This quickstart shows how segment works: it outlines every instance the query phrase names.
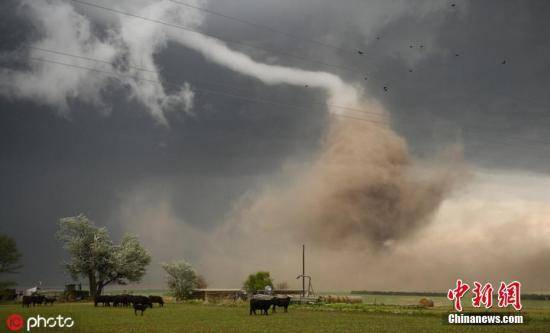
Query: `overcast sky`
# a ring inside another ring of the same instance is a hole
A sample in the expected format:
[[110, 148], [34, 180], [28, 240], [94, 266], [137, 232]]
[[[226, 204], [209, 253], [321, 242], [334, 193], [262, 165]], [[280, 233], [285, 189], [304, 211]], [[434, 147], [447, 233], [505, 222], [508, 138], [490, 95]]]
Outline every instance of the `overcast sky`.
[[[54, 235], [58, 218], [84, 213], [101, 225], [106, 225], [116, 240], [126, 231], [141, 233], [129, 223], [128, 206], [162, 199], [176, 218], [205, 233], [221, 224], [243, 196], [276, 180], [288, 165], [306, 165], [316, 157], [332, 116], [324, 103], [328, 95], [321, 83], [298, 84], [272, 83], [219, 61], [214, 53], [185, 31], [129, 18], [70, 1], [5, 0], [0, 5], [0, 231], [14, 237], [22, 251], [24, 268], [17, 278], [21, 285], [31, 285], [40, 280], [57, 287], [71, 280], [59, 268], [63, 252]], [[221, 38], [228, 48], [251, 57], [259, 63], [330, 73], [364, 92], [388, 111], [392, 128], [408, 142], [413, 159], [424, 161], [449, 144], [463, 144], [465, 162], [483, 178], [472, 183], [479, 197], [494, 198], [502, 185], [513, 199], [542, 201], [550, 192], [545, 185], [550, 172], [550, 61], [550, 4], [546, 1], [363, 1], [287, 0], [184, 1], [198, 6], [277, 30], [245, 24], [166, 1], [120, 1], [88, 0], [93, 3], [181, 25]], [[37, 61], [36, 57], [123, 74], [122, 82], [99, 73]], [[199, 260], [201, 248], [191, 246], [187, 252], [155, 257], [164, 260], [179, 258]], [[111, 65], [39, 51], [37, 47], [108, 61]], [[134, 76], [163, 81], [163, 85], [134, 80]], [[152, 285], [162, 280], [156, 275], [145, 280]], [[157, 72], [137, 72], [133, 67], [147, 68]]]

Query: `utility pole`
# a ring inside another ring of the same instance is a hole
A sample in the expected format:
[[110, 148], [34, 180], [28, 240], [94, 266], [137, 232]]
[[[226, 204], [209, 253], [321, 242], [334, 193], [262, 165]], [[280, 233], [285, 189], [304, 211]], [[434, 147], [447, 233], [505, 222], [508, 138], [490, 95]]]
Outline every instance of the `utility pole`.
[[305, 244], [303, 244], [302, 249], [303, 249], [302, 258], [302, 297], [305, 297]]

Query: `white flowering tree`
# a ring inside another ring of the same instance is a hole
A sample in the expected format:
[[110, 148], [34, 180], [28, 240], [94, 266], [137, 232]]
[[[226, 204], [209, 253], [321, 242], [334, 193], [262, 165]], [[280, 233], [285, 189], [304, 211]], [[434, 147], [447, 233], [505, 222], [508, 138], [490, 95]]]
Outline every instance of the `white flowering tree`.
[[110, 238], [106, 228], [95, 226], [85, 215], [81, 214], [77, 216], [62, 218], [59, 222], [59, 228], [56, 234], [57, 238], [63, 243], [63, 247], [69, 252], [70, 260], [64, 263], [65, 270], [76, 280], [80, 276], [86, 277], [89, 282], [91, 297], [101, 294], [105, 286], [112, 283], [125, 284], [132, 282], [139, 282], [145, 273], [151, 259], [150, 255], [141, 245], [137, 237], [130, 235], [124, 236], [120, 244], [116, 246]]

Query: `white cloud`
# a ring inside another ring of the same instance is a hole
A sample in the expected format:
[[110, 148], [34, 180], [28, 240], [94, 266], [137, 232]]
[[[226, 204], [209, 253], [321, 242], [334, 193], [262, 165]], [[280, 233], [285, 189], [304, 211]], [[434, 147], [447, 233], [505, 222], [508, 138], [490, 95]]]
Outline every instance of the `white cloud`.
[[[102, 109], [108, 109], [108, 104], [103, 97], [103, 92], [111, 86], [116, 84], [130, 87], [131, 97], [141, 102], [155, 118], [159, 122], [166, 123], [165, 113], [169, 110], [181, 110], [188, 111], [192, 108], [194, 94], [189, 84], [185, 83], [180, 87], [170, 89], [173, 93], [168, 93], [162, 85], [135, 78], [162, 82], [161, 76], [154, 72], [145, 72], [135, 69], [140, 67], [158, 72], [158, 68], [153, 59], [153, 55], [164, 47], [167, 39], [165, 27], [118, 15], [105, 16], [101, 15], [93, 15], [89, 8], [83, 11], [64, 1], [39, 1], [23, 0], [21, 7], [40, 35], [39, 39], [28, 45], [29, 67], [24, 70], [2, 70], [0, 93], [9, 97], [31, 99], [36, 102], [56, 107], [62, 112], [69, 112], [71, 101], [77, 99], [97, 106]], [[177, 18], [179, 23], [197, 27], [202, 23], [202, 15], [189, 14], [180, 7], [168, 1], [159, 1], [140, 8], [142, 15], [160, 19]], [[110, 72], [117, 72], [119, 79], [85, 70], [35, 60], [43, 59]], [[44, 52], [37, 48], [57, 51], [82, 57], [102, 60], [107, 63], [102, 63], [63, 55]], [[118, 7], [127, 10], [136, 10], [136, 3], [132, 1], [118, 2]], [[126, 66], [113, 66], [123, 60]], [[98, 23], [102, 25], [103, 30], [98, 33]]]
[[[101, 90], [110, 82], [105, 76], [91, 75], [86, 71], [70, 69], [56, 65], [29, 60], [29, 70], [3, 70], [3, 75], [1, 93], [20, 98], [29, 98], [45, 104], [56, 106], [62, 111], [68, 111], [68, 104], [71, 99], [76, 98], [98, 105], [102, 105]], [[23, 8], [42, 37], [30, 46], [64, 51], [68, 53], [107, 60], [112, 60], [116, 53], [115, 46], [101, 41], [93, 35], [89, 21], [84, 16], [77, 14], [70, 5], [61, 2], [25, 1]], [[53, 60], [66, 62], [78, 66], [88, 66], [89, 62], [76, 59], [64, 59], [60, 56], [46, 57], [46, 54], [35, 49], [29, 49], [29, 58], [48, 58]]]

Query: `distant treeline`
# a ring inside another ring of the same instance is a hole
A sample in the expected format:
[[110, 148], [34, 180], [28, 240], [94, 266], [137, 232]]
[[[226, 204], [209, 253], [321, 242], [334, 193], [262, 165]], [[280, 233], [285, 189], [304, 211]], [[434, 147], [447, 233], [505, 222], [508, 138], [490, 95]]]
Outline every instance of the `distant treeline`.
[[[437, 297], [446, 297], [446, 293], [438, 292], [415, 292], [393, 291], [374, 291], [361, 290], [357, 291], [351, 291], [351, 294], [364, 295], [374, 295], [397, 296], [416, 296]], [[522, 294], [521, 297], [524, 300], [550, 300], [550, 294]]]

